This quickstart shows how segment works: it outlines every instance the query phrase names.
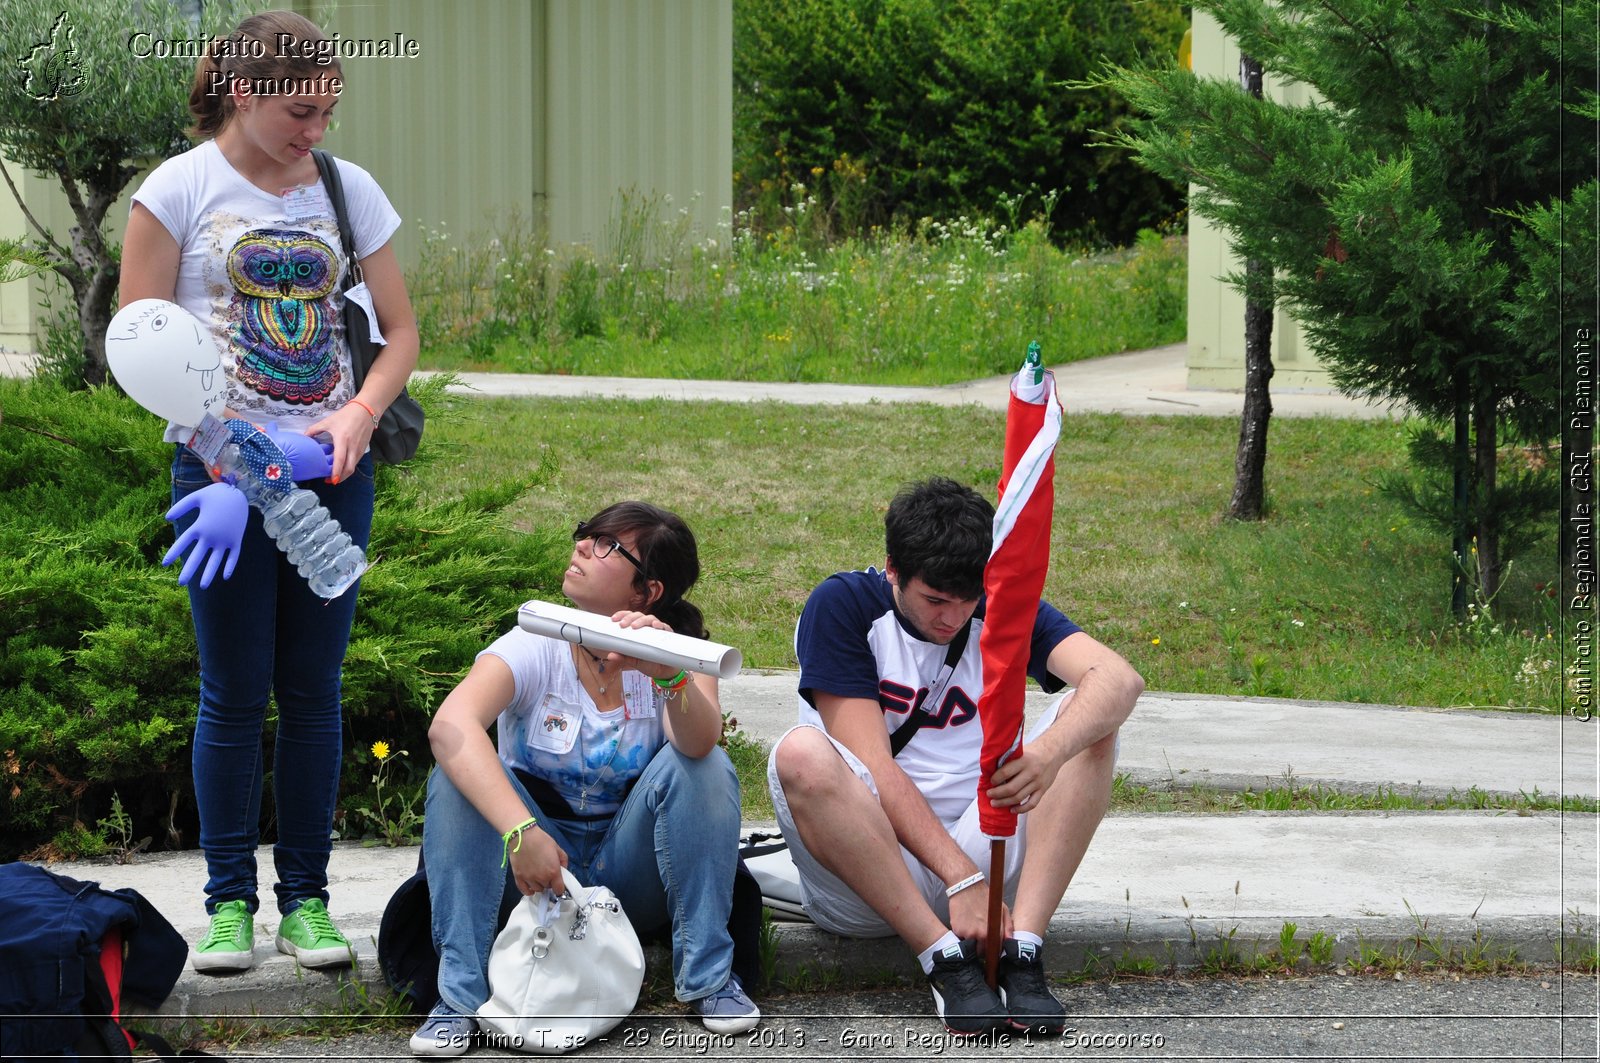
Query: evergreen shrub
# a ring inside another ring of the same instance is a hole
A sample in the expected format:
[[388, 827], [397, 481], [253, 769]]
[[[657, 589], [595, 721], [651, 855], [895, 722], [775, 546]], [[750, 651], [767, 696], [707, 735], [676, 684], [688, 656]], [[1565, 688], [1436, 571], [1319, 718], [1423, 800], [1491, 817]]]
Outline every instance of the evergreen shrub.
[[[198, 668], [186, 593], [158, 562], [173, 540], [167, 510], [171, 453], [157, 421], [110, 387], [71, 392], [49, 381], [0, 380], [0, 847], [0, 861], [59, 840], [61, 851], [109, 814], [115, 797], [132, 819], [132, 838], [155, 837], [155, 846], [195, 843], [189, 752], [198, 696]], [[556, 596], [570, 547], [565, 528], [521, 534], [504, 527], [503, 509], [547, 474], [543, 466], [525, 479], [498, 482], [443, 501], [422, 501], [421, 482], [445, 445], [425, 442], [417, 462], [402, 468], [380, 466], [371, 556], [344, 671], [345, 765], [340, 807], [350, 807], [371, 781], [371, 742], [416, 751], [399, 786], [418, 784], [430, 765], [425, 734], [434, 707], [492, 637], [512, 625], [521, 601]], [[436, 418], [451, 412], [439, 378], [412, 390]], [[274, 717], [270, 713], [264, 738], [270, 758]], [[263, 802], [269, 836], [271, 800]]]
[[1063, 83], [1084, 77], [1104, 59], [1120, 63], [1175, 56], [1188, 23], [1182, 5], [1171, 0], [1129, 4], [1124, 0], [734, 0], [734, 151], [736, 207], [766, 218], [815, 194], [842, 235], [895, 221], [992, 214], [1006, 198], [1057, 191], [1048, 220], [1056, 233], [1079, 242], [1122, 244], [1169, 219], [1182, 205], [1182, 190], [1121, 154], [1091, 148], [1092, 131], [1119, 129], [1129, 108], [1109, 89], [1069, 89]]

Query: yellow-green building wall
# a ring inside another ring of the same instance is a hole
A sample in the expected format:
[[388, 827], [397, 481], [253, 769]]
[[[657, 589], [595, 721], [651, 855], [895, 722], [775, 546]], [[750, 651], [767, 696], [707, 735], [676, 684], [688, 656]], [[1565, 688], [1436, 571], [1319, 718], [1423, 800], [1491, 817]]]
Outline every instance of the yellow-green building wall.
[[[1189, 219], [1187, 314], [1187, 376], [1189, 388], [1213, 390], [1242, 390], [1245, 376], [1244, 333], [1244, 300], [1241, 294], [1218, 278], [1242, 270], [1242, 264], [1229, 248], [1224, 232], [1191, 212]], [[1331, 377], [1306, 344], [1300, 325], [1286, 312], [1280, 309], [1273, 317], [1272, 353], [1275, 371], [1272, 383], [1273, 391], [1332, 390]], [[1238, 44], [1226, 36], [1214, 18], [1204, 11], [1193, 14], [1192, 65], [1196, 76], [1226, 79], [1238, 84], [1240, 51]], [[1307, 103], [1308, 89], [1299, 83], [1286, 84], [1269, 76], [1262, 91], [1269, 97], [1290, 107]]]

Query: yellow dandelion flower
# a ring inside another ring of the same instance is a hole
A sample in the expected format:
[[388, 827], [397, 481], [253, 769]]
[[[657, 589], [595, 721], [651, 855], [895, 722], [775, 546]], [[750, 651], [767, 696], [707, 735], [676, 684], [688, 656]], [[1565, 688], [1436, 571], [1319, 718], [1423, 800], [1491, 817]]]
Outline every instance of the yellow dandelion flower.
[[374, 742], [371, 747], [371, 753], [377, 760], [382, 761], [386, 760], [391, 754], [391, 750], [389, 745], [384, 741], [380, 740]]
[[1151, 639], [1151, 645], [1159, 645], [1161, 641], [1159, 637], [1155, 637]]

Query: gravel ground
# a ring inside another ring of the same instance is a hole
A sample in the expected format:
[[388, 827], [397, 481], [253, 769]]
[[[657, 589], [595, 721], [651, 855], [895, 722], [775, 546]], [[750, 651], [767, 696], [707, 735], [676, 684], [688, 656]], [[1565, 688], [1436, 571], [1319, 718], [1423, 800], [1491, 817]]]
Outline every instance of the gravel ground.
[[[689, 1058], [836, 1059], [863, 1057], [982, 1059], [1011, 1055], [1105, 1059], [1236, 1060], [1594, 1060], [1600, 1052], [1596, 1018], [1600, 984], [1593, 976], [1552, 973], [1476, 978], [1446, 974], [1396, 979], [1370, 976], [1226, 979], [1162, 978], [1097, 982], [1057, 988], [1070, 1014], [1068, 1033], [1057, 1040], [999, 1034], [976, 1042], [951, 1036], [930, 1016], [928, 994], [920, 989], [801, 993], [761, 999], [766, 1018], [756, 1031], [735, 1037], [710, 1035], [675, 1004], [637, 1012], [605, 1038], [575, 1054], [580, 1059], [685, 1059]], [[385, 1031], [287, 1037], [205, 1047], [235, 1059], [368, 1060], [409, 1059], [408, 1026]], [[519, 1053], [480, 1046], [473, 1055], [503, 1059]]]

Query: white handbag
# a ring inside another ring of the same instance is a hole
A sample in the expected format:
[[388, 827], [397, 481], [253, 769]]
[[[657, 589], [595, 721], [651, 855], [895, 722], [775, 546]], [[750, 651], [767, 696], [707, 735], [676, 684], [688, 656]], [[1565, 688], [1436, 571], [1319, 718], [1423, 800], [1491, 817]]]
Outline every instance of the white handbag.
[[644, 951], [617, 899], [607, 887], [583, 887], [569, 870], [563, 870], [567, 894], [558, 898], [548, 891], [522, 899], [495, 940], [489, 956], [488, 971], [491, 998], [477, 1010], [480, 1023], [492, 1044], [514, 1050], [542, 1054], [557, 1054], [578, 1049], [612, 1030], [634, 1009], [644, 975]]

